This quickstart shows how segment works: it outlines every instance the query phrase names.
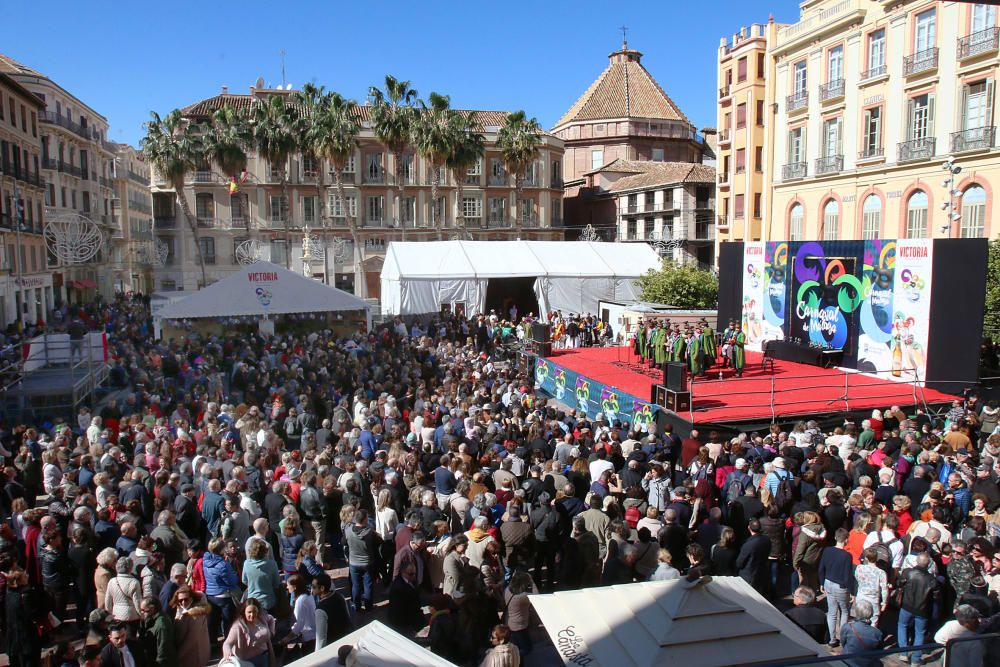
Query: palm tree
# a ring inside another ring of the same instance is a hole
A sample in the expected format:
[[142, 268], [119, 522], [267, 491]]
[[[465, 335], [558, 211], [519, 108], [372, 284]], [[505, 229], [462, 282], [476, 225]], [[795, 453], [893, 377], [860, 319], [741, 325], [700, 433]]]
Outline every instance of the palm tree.
[[316, 187], [319, 218], [323, 233], [324, 282], [329, 281], [329, 268], [327, 246], [327, 221], [325, 213], [325, 171], [322, 155], [319, 148], [325, 137], [322, 125], [329, 96], [322, 85], [318, 86], [311, 83], [304, 83], [302, 90], [294, 92], [294, 98], [301, 112], [296, 125], [296, 139], [300, 153], [312, 156], [318, 163], [316, 172]]
[[[247, 169], [248, 161], [248, 153], [253, 143], [253, 134], [247, 113], [232, 106], [225, 106], [216, 110], [212, 115], [202, 135], [204, 139], [204, 158], [215, 163], [231, 183], [238, 183]], [[250, 229], [250, 218], [246, 216], [246, 227], [248, 234]], [[231, 199], [236, 194], [231, 187], [230, 192]]]
[[184, 191], [185, 180], [188, 173], [198, 168], [204, 162], [204, 153], [202, 143], [194, 127], [183, 118], [179, 110], [175, 109], [162, 118], [155, 112], [151, 112], [151, 119], [145, 125], [146, 134], [139, 144], [145, 158], [173, 188], [183, 215], [193, 235], [203, 286], [207, 285], [205, 264], [200, 243], [199, 229]]
[[410, 87], [410, 82], [398, 80], [393, 75], [386, 75], [384, 91], [375, 86], [369, 87], [369, 96], [371, 104], [370, 121], [375, 136], [387, 151], [393, 155], [397, 191], [396, 214], [402, 230], [401, 237], [405, 239], [405, 226], [402, 213], [402, 207], [404, 188], [402, 162], [404, 152], [411, 142], [416, 116], [417, 91]]
[[475, 120], [472, 113], [454, 111], [451, 117], [451, 125], [453, 140], [451, 151], [446, 161], [446, 165], [451, 172], [457, 185], [457, 195], [458, 205], [457, 226], [464, 237], [468, 234], [465, 225], [463, 206], [465, 176], [468, 170], [477, 164], [484, 154], [485, 146], [485, 138], [480, 130], [480, 126]]
[[291, 268], [291, 251], [290, 220], [292, 208], [288, 196], [288, 160], [298, 147], [295, 129], [298, 115], [293, 106], [287, 105], [283, 95], [272, 95], [253, 107], [251, 122], [255, 147], [259, 156], [266, 160], [270, 168], [278, 168], [280, 172], [280, 185], [285, 207], [283, 222], [285, 233], [285, 252], [286, 268]]
[[[454, 111], [450, 107], [450, 97], [432, 92], [428, 99], [430, 104], [420, 103], [421, 108], [414, 127], [413, 142], [417, 151], [426, 161], [431, 174], [431, 224], [437, 231], [438, 240], [443, 240], [443, 222], [437, 219], [436, 212], [441, 170], [453, 152], [458, 139], [454, 118]], [[460, 180], [456, 175], [456, 181]]]
[[527, 118], [524, 110], [507, 114], [505, 122], [498, 132], [497, 146], [501, 153], [506, 169], [514, 175], [515, 204], [512, 210], [516, 227], [519, 233], [522, 229], [519, 207], [520, 194], [523, 188], [524, 174], [538, 156], [542, 130], [536, 118]]

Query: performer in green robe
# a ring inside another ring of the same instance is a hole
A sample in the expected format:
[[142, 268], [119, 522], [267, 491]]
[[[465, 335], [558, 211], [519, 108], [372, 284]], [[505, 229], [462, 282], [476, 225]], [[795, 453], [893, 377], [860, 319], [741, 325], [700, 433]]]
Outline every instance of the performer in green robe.
[[654, 346], [654, 359], [656, 366], [662, 366], [666, 360], [666, 331], [662, 324], [658, 324], [653, 336]]
[[730, 319], [729, 324], [723, 332], [722, 337], [722, 347], [721, 351], [722, 355], [722, 363], [724, 368], [731, 366], [732, 348], [732, 341], [735, 334], [735, 321]]
[[690, 370], [693, 376], [704, 376], [703, 350], [700, 341], [700, 334], [696, 331], [690, 335], [687, 344], [687, 353]]
[[715, 336], [711, 329], [706, 326], [702, 328], [700, 338], [700, 343], [702, 347], [702, 351], [704, 356], [704, 364], [707, 369], [713, 366], [716, 360], [716, 353]]
[[686, 360], [685, 352], [686, 346], [686, 337], [681, 332], [679, 327], [675, 327], [674, 331], [673, 354], [673, 361], [678, 362], [685, 362]]
[[640, 321], [637, 329], [634, 334], [633, 345], [633, 352], [641, 359], [643, 352], [643, 342], [645, 339], [645, 322]]
[[745, 354], [746, 334], [742, 332], [740, 324], [736, 324], [735, 328], [735, 332], [733, 336], [732, 355], [733, 366], [737, 377], [741, 377], [745, 366], [746, 359]]
[[639, 344], [639, 351], [640, 361], [644, 362], [648, 356], [649, 351], [648, 348], [648, 323], [643, 322], [637, 333]]

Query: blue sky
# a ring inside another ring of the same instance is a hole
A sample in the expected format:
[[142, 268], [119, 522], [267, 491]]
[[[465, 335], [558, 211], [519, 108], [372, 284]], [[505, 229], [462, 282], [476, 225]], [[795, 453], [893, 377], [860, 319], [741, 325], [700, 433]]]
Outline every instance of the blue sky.
[[753, 22], [765, 22], [771, 12], [778, 21], [794, 21], [798, 15], [797, 0], [660, 0], [626, 4], [557, 0], [492, 2], [427, 0], [423, 2], [372, 1], [344, 2], [173, 0], [169, 2], [51, 0], [47, 2], [0, 2], [0, 25], [7, 26], [0, 51], [44, 73], [109, 119], [111, 140], [137, 144], [150, 110], [166, 111], [218, 93], [224, 83], [233, 92], [246, 92], [259, 75], [269, 83], [281, 83], [280, 49], [285, 49], [286, 81], [297, 87], [306, 82], [315, 82], [359, 100], [388, 73], [410, 80], [421, 96], [433, 91], [449, 94], [455, 107], [508, 110], [522, 108], [549, 129], [606, 66], [606, 55], [621, 43], [620, 25], [628, 26], [629, 44], [644, 53], [643, 63], [697, 127], [715, 124], [716, 56], [719, 38]]

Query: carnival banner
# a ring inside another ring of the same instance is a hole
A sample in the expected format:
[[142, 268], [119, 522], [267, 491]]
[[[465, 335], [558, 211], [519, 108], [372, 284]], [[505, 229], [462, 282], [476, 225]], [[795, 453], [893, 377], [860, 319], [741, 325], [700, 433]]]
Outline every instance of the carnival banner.
[[787, 338], [806, 346], [850, 352], [857, 339], [854, 314], [861, 302], [862, 294], [862, 284], [855, 274], [856, 257], [843, 255], [831, 256], [820, 242], [806, 242], [797, 248], [792, 259], [791, 289], [788, 313]]
[[761, 323], [762, 329], [762, 341], [783, 339], [786, 319], [787, 285], [789, 247], [788, 242], [767, 242], [764, 248], [764, 272], [762, 298], [763, 316]]
[[747, 338], [746, 348], [758, 351], [762, 349], [763, 334], [764, 294], [765, 285], [764, 280], [764, 267], [765, 263], [764, 248], [764, 242], [749, 242], [744, 244], [744, 264], [741, 326]]
[[895, 275], [893, 293], [892, 347], [889, 377], [901, 381], [924, 380], [926, 376], [926, 365], [930, 324], [930, 303], [933, 255], [933, 242], [929, 240], [897, 240]]
[[625, 393], [618, 389], [590, 379], [544, 358], [540, 358], [536, 360], [535, 373], [535, 384], [536, 388], [578, 410], [579, 415], [585, 415], [592, 418], [600, 412], [604, 414], [609, 423], [618, 421], [635, 425], [640, 431], [646, 431], [654, 419], [657, 406]]
[[860, 308], [860, 320], [858, 354], [858, 370], [871, 373], [887, 372], [891, 367], [894, 312], [893, 308], [897, 244], [895, 240], [877, 240], [865, 241], [862, 271], [862, 302]]

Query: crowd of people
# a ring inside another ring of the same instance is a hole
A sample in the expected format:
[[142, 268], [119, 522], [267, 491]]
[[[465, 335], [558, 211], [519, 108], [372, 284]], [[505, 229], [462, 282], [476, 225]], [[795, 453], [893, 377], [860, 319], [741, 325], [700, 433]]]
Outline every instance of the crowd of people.
[[[17, 667], [38, 665], [44, 648], [60, 663], [122, 667], [207, 663], [216, 658], [272, 667], [336, 642], [375, 617], [455, 663], [518, 666], [534, 649], [529, 594], [627, 582], [740, 575], [776, 605], [791, 597], [787, 615], [818, 641], [849, 653], [961, 639], [1000, 628], [1000, 511], [1000, 409], [972, 398], [957, 402], [942, 420], [893, 408], [824, 433], [813, 421], [730, 438], [693, 431], [685, 438], [652, 424], [643, 431], [536, 396], [532, 379], [492, 356], [498, 322], [444, 313], [420, 324], [394, 320], [353, 336], [326, 331], [265, 336], [249, 331], [154, 342], [145, 299], [123, 299], [64, 312], [60, 320], [107, 331], [117, 393], [90, 411], [0, 426], [4, 476], [0, 512], [0, 606], [8, 659]], [[965, 665], [995, 664], [1000, 655], [990, 642], [960, 642], [948, 648]], [[925, 657], [916, 650], [903, 655], [914, 664]]]

